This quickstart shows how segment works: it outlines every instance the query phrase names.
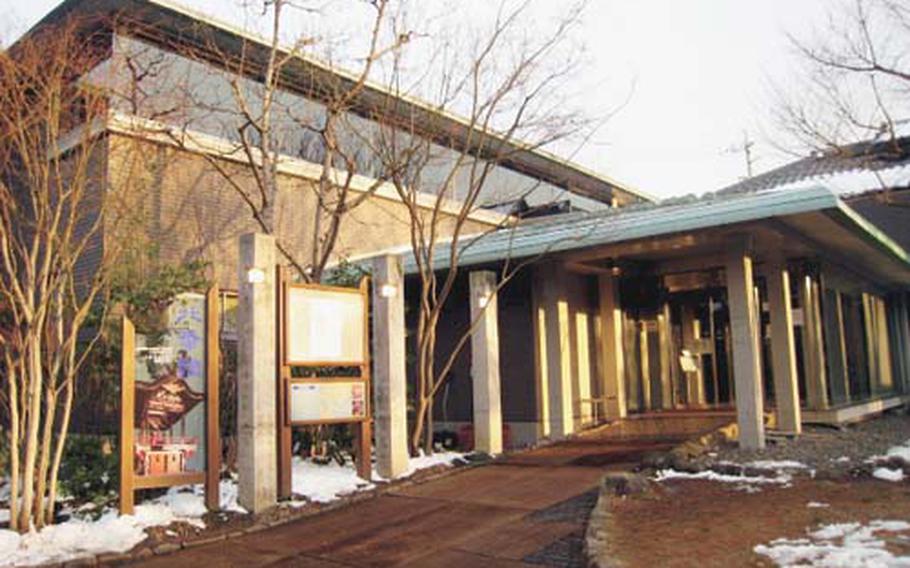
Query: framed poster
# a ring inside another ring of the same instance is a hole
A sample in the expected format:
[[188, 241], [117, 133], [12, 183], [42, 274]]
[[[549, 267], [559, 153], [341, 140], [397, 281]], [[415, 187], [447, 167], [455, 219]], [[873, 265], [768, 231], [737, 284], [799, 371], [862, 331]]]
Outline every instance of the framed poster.
[[358, 366], [363, 364], [366, 359], [366, 297], [359, 289], [297, 284], [288, 284], [286, 288], [285, 311], [285, 364], [303, 366], [308, 365], [317, 366], [321, 365]]
[[189, 293], [180, 295], [160, 313], [146, 319], [138, 332], [130, 318], [123, 317], [121, 374], [120, 473], [120, 509], [123, 514], [132, 514], [134, 490], [186, 484], [206, 483], [206, 505], [212, 510], [218, 507], [218, 476], [220, 472], [220, 443], [218, 423], [219, 394], [218, 389], [219, 360], [218, 341], [218, 291], [214, 287], [206, 294]]
[[291, 424], [302, 425], [307, 424], [350, 423], [366, 419], [368, 415], [368, 388], [365, 380], [357, 378], [334, 379], [320, 378], [321, 379], [298, 380], [292, 379], [289, 385], [288, 406], [288, 414]]

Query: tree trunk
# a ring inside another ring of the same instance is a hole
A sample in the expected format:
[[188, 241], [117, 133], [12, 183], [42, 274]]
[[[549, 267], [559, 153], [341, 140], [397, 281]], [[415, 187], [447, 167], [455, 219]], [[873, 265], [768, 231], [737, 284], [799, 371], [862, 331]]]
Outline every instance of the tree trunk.
[[41, 343], [38, 336], [34, 335], [28, 339], [25, 347], [28, 359], [28, 365], [27, 369], [29, 390], [27, 401], [27, 411], [28, 415], [25, 440], [25, 458], [23, 466], [23, 483], [19, 530], [28, 530], [33, 520], [33, 513], [36, 465], [39, 440], [42, 382]]

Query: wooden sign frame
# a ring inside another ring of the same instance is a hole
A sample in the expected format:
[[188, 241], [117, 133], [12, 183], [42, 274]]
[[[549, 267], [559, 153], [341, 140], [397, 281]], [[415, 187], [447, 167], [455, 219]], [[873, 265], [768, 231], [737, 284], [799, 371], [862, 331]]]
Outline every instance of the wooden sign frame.
[[[284, 267], [277, 266], [277, 307], [278, 323], [277, 360], [279, 364], [277, 372], [278, 446], [278, 493], [280, 499], [289, 499], [292, 495], [292, 431], [294, 427], [304, 425], [357, 424], [355, 439], [357, 473], [361, 478], [370, 481], [372, 472], [371, 458], [372, 452], [372, 420], [369, 327], [370, 301], [368, 277], [361, 278], [359, 288], [354, 288], [290, 282], [286, 276]], [[314, 361], [296, 362], [288, 360], [288, 292], [294, 289], [308, 289], [345, 294], [360, 294], [363, 299], [363, 361]], [[290, 386], [292, 382], [330, 382], [334, 380], [343, 380], [347, 382], [363, 380], [365, 391], [366, 413], [363, 418], [295, 423], [290, 420]], [[322, 367], [358, 367], [361, 375], [348, 377], [328, 377], [292, 378], [293, 367], [317, 368]]]
[[120, 489], [119, 504], [120, 514], [134, 514], [135, 491], [139, 489], [163, 488], [188, 484], [205, 484], [205, 505], [210, 510], [217, 510], [220, 506], [220, 480], [221, 452], [219, 418], [219, 383], [220, 361], [219, 334], [219, 294], [217, 286], [206, 291], [205, 306], [206, 355], [205, 430], [206, 463], [203, 471], [177, 474], [135, 475], [134, 467], [135, 451], [135, 419], [136, 339], [135, 327], [126, 315], [122, 317], [121, 380], [120, 447]]
[[[337, 424], [347, 424], [363, 422], [371, 419], [371, 404], [369, 395], [369, 381], [363, 377], [308, 377], [306, 378], [292, 378], [286, 382], [286, 387], [289, 391], [286, 395], [287, 409], [286, 413], [288, 422], [291, 427], [299, 426]], [[291, 417], [291, 402], [290, 390], [293, 385], [298, 384], [330, 384], [333, 383], [361, 383], [364, 388], [364, 416], [347, 418], [315, 420], [293, 420]]]

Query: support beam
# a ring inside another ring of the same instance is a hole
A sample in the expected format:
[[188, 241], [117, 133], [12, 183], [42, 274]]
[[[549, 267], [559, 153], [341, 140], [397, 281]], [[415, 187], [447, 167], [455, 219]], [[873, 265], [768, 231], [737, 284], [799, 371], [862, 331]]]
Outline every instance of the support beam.
[[702, 367], [700, 330], [700, 326], [691, 305], [683, 305], [681, 311], [681, 323], [683, 348], [694, 355], [696, 362], [696, 370], [684, 373], [686, 383], [687, 403], [688, 407], [703, 407], [706, 402]]
[[846, 352], [846, 347], [843, 330], [842, 302], [838, 291], [830, 288], [823, 288], [821, 292], [822, 318], [826, 359], [826, 365], [827, 379], [830, 386], [830, 398], [832, 403], [839, 404], [848, 402], [850, 398], [850, 393]]
[[376, 466], [379, 475], [387, 479], [393, 479], [408, 469], [407, 428], [407, 388], [405, 346], [404, 289], [403, 273], [400, 256], [390, 255], [375, 258], [372, 263], [373, 289], [372, 297], [373, 315], [372, 321], [374, 349], [373, 356], [373, 406]]
[[474, 450], [492, 455], [500, 454], [503, 448], [502, 439], [502, 414], [499, 359], [498, 310], [496, 287], [496, 274], [491, 271], [474, 271], [469, 274], [471, 322], [476, 322], [471, 338], [471, 367], [473, 402]]
[[828, 408], [829, 402], [827, 391], [827, 374], [825, 362], [825, 353], [820, 314], [820, 300], [819, 295], [820, 287], [816, 279], [811, 275], [807, 273], [801, 275], [799, 284], [801, 305], [803, 314], [802, 339], [804, 358], [804, 373], [806, 384], [807, 408], [814, 410], [822, 410]]
[[278, 465], [276, 404], [277, 386], [276, 336], [277, 326], [275, 238], [268, 235], [254, 233], [241, 236], [239, 241], [238, 366], [238, 439], [239, 503], [251, 513], [259, 513], [272, 507], [277, 503], [278, 480], [275, 469]]
[[661, 401], [661, 408], [666, 410], [674, 407], [675, 390], [672, 380], [672, 371], [671, 366], [673, 362], [672, 340], [670, 316], [670, 304], [664, 303], [661, 311], [658, 317], [658, 328], [660, 363]]
[[752, 259], [747, 248], [741, 245], [729, 251], [725, 267], [727, 292], [729, 305], [733, 353], [733, 370], [735, 382], [737, 419], [739, 430], [739, 445], [747, 449], [760, 449], [765, 447], [764, 411], [762, 391], [760, 357], [758, 346], [758, 315], [754, 292]]
[[618, 275], [606, 274], [598, 277], [601, 330], [601, 343], [599, 347], [600, 367], [603, 378], [602, 392], [605, 399], [605, 415], [608, 420], [615, 420], [625, 418], [627, 414], [625, 390], [625, 376], [623, 342], [622, 315], [619, 291], [619, 282]]
[[573, 392], [571, 371], [572, 361], [570, 314], [567, 290], [567, 273], [562, 266], [555, 264], [546, 264], [535, 267], [534, 278], [534, 292], [538, 309], [538, 325], [537, 336], [541, 339], [538, 357], [538, 375], [541, 397], [546, 399], [546, 425], [543, 431], [552, 438], [562, 438], [574, 432]]
[[789, 273], [784, 262], [774, 262], [768, 264], [765, 272], [770, 313], [771, 349], [772, 363], [776, 400], [777, 425], [780, 430], [793, 433], [801, 433], [800, 406], [791, 302]]
[[649, 411], [654, 410], [652, 399], [651, 376], [651, 367], [648, 326], [646, 321], [640, 321], [638, 330], [639, 336], [639, 359], [640, 363], [639, 367], [640, 373], [639, 381], [641, 396], [642, 411]]
[[577, 413], [579, 426], [592, 424], [594, 415], [593, 408], [589, 402], [592, 397], [592, 378], [590, 340], [590, 321], [589, 314], [583, 309], [576, 309], [573, 313], [575, 339], [574, 343], [576, 358], [575, 356], [574, 374], [576, 381], [575, 390], [577, 394], [578, 408]]

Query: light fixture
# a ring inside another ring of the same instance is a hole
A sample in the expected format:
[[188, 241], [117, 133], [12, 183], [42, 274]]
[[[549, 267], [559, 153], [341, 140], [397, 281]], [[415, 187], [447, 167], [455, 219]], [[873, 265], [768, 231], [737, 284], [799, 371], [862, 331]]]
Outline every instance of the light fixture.
[[397, 294], [398, 289], [396, 285], [389, 283], [385, 283], [380, 286], [379, 295], [384, 298], [394, 298]]
[[489, 302], [490, 296], [487, 294], [483, 294], [478, 297], [477, 302], [479, 308], [484, 310], [487, 306]]
[[266, 276], [264, 270], [257, 268], [252, 268], [247, 271], [247, 281], [252, 284], [261, 283], [265, 282]]

